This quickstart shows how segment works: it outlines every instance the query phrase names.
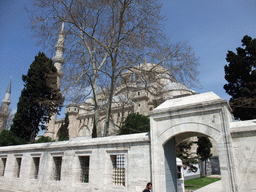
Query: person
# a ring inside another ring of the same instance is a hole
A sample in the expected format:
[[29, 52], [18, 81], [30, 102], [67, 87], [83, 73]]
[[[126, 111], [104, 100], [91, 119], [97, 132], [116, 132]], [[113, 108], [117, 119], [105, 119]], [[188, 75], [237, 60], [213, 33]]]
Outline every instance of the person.
[[146, 186], [146, 188], [141, 192], [150, 192], [152, 187], [152, 183], [150, 182], [148, 182]]

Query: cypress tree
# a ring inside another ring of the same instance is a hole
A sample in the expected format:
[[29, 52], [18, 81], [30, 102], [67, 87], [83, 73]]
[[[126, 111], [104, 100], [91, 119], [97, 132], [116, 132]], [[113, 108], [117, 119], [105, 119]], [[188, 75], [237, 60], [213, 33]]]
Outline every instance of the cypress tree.
[[69, 122], [68, 113], [66, 113], [64, 123], [63, 122], [58, 132], [58, 137], [59, 135], [58, 141], [70, 140], [69, 139], [69, 133], [68, 128]]
[[197, 153], [197, 154], [199, 158], [201, 161], [205, 161], [206, 160], [212, 156], [211, 152], [212, 144], [209, 138], [207, 137], [198, 137], [197, 146], [198, 144]]
[[209, 138], [207, 137], [198, 137], [197, 146], [198, 144], [197, 152], [198, 158], [202, 161], [200, 162], [204, 162], [204, 167], [205, 167], [204, 171], [205, 171], [204, 173], [201, 172], [201, 177], [202, 175], [206, 175], [206, 164], [206, 160], [210, 158], [212, 156], [211, 152], [212, 144]]
[[21, 93], [17, 107], [17, 111], [14, 117], [12, 126], [11, 127], [11, 131], [22, 139], [29, 143], [33, 143], [36, 136], [40, 129], [43, 130], [46, 128], [45, 123], [49, 121], [51, 116], [59, 111], [64, 100], [57, 85], [57, 71], [53, 64], [51, 59], [47, 58], [44, 53], [39, 52], [32, 64], [31, 64], [27, 74], [22, 76], [22, 80], [24, 81], [24, 88]]
[[256, 70], [256, 39], [252, 39], [251, 37], [246, 35], [242, 40], [242, 46], [245, 48], [238, 47], [236, 50], [237, 54], [229, 50], [227, 55], [226, 60], [229, 64], [225, 66], [225, 79], [229, 82], [223, 86], [224, 88], [229, 95], [232, 96], [229, 103], [233, 111], [233, 116], [234, 114], [235, 119], [245, 120], [254, 119], [256, 118]]
[[92, 134], [92, 138], [97, 138], [97, 130], [95, 120], [95, 118], [93, 118], [93, 127]]

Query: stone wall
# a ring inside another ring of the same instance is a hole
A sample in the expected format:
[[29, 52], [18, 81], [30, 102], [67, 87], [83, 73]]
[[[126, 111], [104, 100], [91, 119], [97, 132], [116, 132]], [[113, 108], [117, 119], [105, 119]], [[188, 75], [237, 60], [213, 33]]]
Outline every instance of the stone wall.
[[47, 192], [66, 191], [74, 192], [81, 191], [92, 192], [97, 191], [120, 192], [127, 192], [142, 191], [146, 184], [151, 180], [150, 169], [150, 150], [149, 137], [146, 133], [138, 134], [90, 139], [82, 137], [67, 141], [49, 143], [33, 144], [16, 146], [0, 147], [0, 189], [10, 189], [22, 191], [40, 192], [47, 191]]
[[208, 136], [216, 141], [219, 156], [220, 168], [222, 179], [222, 190], [226, 192], [242, 192], [246, 191], [251, 192], [256, 191], [256, 120], [237, 122], [232, 122], [230, 109], [226, 101], [223, 100], [213, 93], [206, 93], [169, 100], [164, 103], [150, 113], [150, 121], [151, 129], [150, 136], [146, 133], [107, 137], [94, 139], [83, 137], [74, 138], [69, 141], [4, 147], [0, 147], [0, 189], [10, 189], [22, 191], [40, 192], [63, 191], [75, 192], [79, 191], [94, 192], [98, 191], [115, 192], [133, 192], [142, 191], [148, 181], [152, 181], [154, 192], [164, 192], [170, 190], [176, 190], [175, 145], [186, 138], [197, 136]]
[[247, 191], [249, 192], [256, 191], [256, 135], [256, 120], [249, 120], [251, 121], [246, 121], [232, 122], [230, 125], [230, 130], [232, 138], [232, 142], [234, 153], [235, 166], [236, 174], [236, 183], [238, 191]]

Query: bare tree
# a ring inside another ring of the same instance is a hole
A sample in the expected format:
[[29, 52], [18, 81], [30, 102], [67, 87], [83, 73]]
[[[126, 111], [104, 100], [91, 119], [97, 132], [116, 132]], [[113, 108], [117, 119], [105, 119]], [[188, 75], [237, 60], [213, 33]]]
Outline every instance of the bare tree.
[[197, 67], [198, 63], [190, 47], [184, 43], [180, 43], [173, 45], [169, 43], [162, 31], [163, 27], [163, 17], [160, 15], [161, 7], [160, 1], [152, 0], [68, 0], [34, 0], [35, 11], [32, 14], [32, 29], [34, 29], [37, 39], [47, 47], [53, 47], [52, 42], [56, 42], [59, 27], [61, 22], [65, 22], [66, 34], [66, 49], [65, 56], [66, 62], [64, 66], [66, 69], [64, 75], [64, 84], [69, 93], [79, 92], [83, 91], [83, 94], [79, 94], [79, 99], [84, 99], [92, 92], [94, 100], [95, 122], [97, 129], [99, 129], [100, 117], [100, 88], [107, 88], [106, 121], [103, 136], [107, 136], [111, 114], [111, 110], [115, 88], [119, 77], [126, 71], [136, 67], [140, 63], [144, 62], [145, 58], [152, 63], [163, 67], [171, 73], [171, 78], [190, 86], [197, 82]]

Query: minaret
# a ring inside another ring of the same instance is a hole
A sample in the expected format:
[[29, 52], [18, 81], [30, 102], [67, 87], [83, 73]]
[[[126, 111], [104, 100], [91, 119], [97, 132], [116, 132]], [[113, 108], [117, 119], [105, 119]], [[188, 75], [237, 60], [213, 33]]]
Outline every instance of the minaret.
[[[57, 87], [59, 90], [60, 86], [60, 81], [63, 75], [62, 69], [62, 65], [64, 64], [63, 54], [65, 50], [64, 42], [65, 38], [64, 23], [63, 21], [62, 26], [59, 34], [58, 41], [58, 42], [55, 47], [56, 52], [55, 55], [52, 60], [53, 60], [54, 66], [56, 67], [58, 75], [57, 78]], [[48, 136], [53, 139], [56, 139], [55, 136], [56, 129], [55, 124], [57, 116], [57, 114], [55, 114], [51, 116], [51, 119], [47, 125], [47, 129], [44, 135], [47, 136]]]
[[60, 79], [62, 78], [63, 74], [62, 70], [62, 66], [64, 63], [63, 54], [65, 50], [64, 42], [65, 38], [64, 25], [64, 21], [62, 24], [61, 30], [59, 34], [58, 42], [55, 47], [56, 53], [52, 60], [53, 60], [54, 66], [56, 67], [58, 74], [57, 81], [57, 85], [59, 89], [60, 86]]
[[12, 76], [10, 79], [10, 82], [7, 89], [4, 100], [2, 100], [2, 107], [0, 113], [1, 114], [0, 117], [0, 131], [5, 130], [6, 126], [6, 124], [8, 116], [8, 112], [9, 106], [11, 102], [10, 100], [11, 90], [11, 82]]

